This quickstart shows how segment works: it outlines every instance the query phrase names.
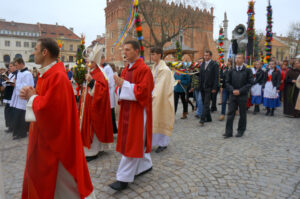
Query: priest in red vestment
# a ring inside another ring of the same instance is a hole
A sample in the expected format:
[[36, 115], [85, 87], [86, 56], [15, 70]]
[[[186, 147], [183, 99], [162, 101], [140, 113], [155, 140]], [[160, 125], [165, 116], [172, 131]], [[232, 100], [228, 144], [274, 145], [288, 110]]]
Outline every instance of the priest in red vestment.
[[36, 64], [40, 64], [39, 75], [36, 88], [28, 87], [23, 87], [20, 92], [20, 97], [28, 101], [26, 109], [26, 120], [31, 122], [26, 164], [23, 185], [22, 199], [61, 199], [70, 198], [74, 199], [95, 198], [93, 192], [93, 188], [84, 154], [80, 132], [78, 114], [72, 86], [65, 72], [64, 64], [56, 61], [59, 54], [58, 44], [55, 40], [48, 38], [41, 38], [36, 45], [34, 55]]
[[152, 168], [152, 161], [150, 155], [152, 144], [152, 92], [154, 85], [152, 73], [150, 69], [139, 56], [140, 51], [140, 47], [137, 41], [127, 41], [124, 45], [124, 54], [130, 64], [126, 66], [122, 73], [121, 78], [115, 75], [114, 77], [116, 85], [120, 88], [117, 91], [119, 98], [119, 103], [121, 107], [119, 118], [118, 134], [117, 141], [117, 151], [123, 155], [116, 175], [117, 181], [109, 185], [111, 188], [119, 191], [127, 188], [129, 182], [133, 182], [135, 176], [139, 176], [151, 170]]
[[80, 107], [79, 107], [82, 138], [83, 142], [86, 159], [88, 162], [97, 158], [99, 153], [103, 151], [108, 148], [108, 144], [114, 142], [112, 120], [111, 114], [110, 101], [108, 81], [103, 69], [99, 67], [100, 65], [103, 49], [97, 44], [90, 53], [88, 59], [89, 63], [88, 65], [91, 71], [90, 73], [86, 75], [86, 79], [88, 83], [83, 95], [82, 96], [80, 102]]

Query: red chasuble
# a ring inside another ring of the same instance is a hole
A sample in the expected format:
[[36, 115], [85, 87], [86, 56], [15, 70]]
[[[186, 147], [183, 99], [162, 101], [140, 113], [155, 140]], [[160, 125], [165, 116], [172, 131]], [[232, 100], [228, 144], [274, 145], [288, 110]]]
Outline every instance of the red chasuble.
[[[95, 81], [94, 88], [94, 92], [92, 97], [87, 91], [85, 94], [86, 95], [84, 109], [79, 111], [84, 111], [82, 121], [82, 128], [81, 130], [83, 143], [86, 147], [90, 148], [91, 144], [93, 140], [94, 133], [95, 133], [99, 141], [103, 143], [112, 143], [114, 142], [112, 121], [110, 103], [109, 90], [108, 83], [100, 69], [96, 67], [91, 73], [91, 75]], [[83, 101], [83, 96], [80, 100]]]
[[117, 151], [127, 157], [136, 158], [143, 158], [144, 148], [143, 135], [144, 137], [144, 111], [146, 107], [147, 120], [146, 121], [146, 141], [145, 145], [146, 149], [146, 153], [151, 152], [152, 142], [152, 91], [154, 87], [153, 77], [151, 71], [141, 58], [129, 69], [128, 66], [123, 70], [121, 77], [130, 82], [131, 83], [135, 84], [134, 89], [134, 93], [137, 101], [120, 100], [119, 102], [121, 107], [120, 111], [118, 131], [117, 146]]
[[73, 176], [78, 188], [81, 199], [90, 195], [93, 189], [88, 169], [83, 150], [79, 126], [78, 116], [73, 89], [65, 71], [64, 65], [60, 62], [51, 67], [43, 76], [38, 79], [36, 89], [38, 95], [33, 102], [33, 111], [36, 118], [36, 122], [31, 123], [29, 135], [29, 139], [26, 164], [23, 185], [22, 199], [50, 199], [54, 198], [55, 188], [58, 169], [58, 163], [61, 162], [65, 169]]

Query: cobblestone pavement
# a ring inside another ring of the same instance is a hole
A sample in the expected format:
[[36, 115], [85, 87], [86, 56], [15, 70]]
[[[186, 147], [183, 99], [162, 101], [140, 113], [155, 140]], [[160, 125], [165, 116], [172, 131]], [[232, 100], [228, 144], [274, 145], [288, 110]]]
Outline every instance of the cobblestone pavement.
[[[108, 150], [98, 159], [89, 163], [89, 169], [98, 199], [113, 198], [129, 199], [134, 198], [168, 198], [172, 199], [181, 198], [281, 198], [300, 199], [300, 120], [283, 117], [281, 108], [275, 112], [275, 117], [266, 117], [263, 113], [254, 116], [251, 109], [248, 114], [248, 124], [246, 133], [244, 137], [224, 140], [222, 136], [226, 123], [218, 121], [219, 112], [212, 114], [213, 122], [200, 127], [197, 119], [190, 113], [187, 120], [179, 119], [183, 107], [179, 107], [174, 131], [169, 147], [160, 154], [152, 152], [153, 170], [147, 174], [138, 178], [124, 192], [115, 192], [107, 186], [115, 180], [115, 174], [121, 156], [114, 149]], [[13, 141], [11, 135], [4, 132], [3, 106], [0, 110], [0, 148], [6, 195], [7, 199], [15, 199], [20, 198], [27, 146], [27, 139]], [[236, 127], [238, 117], [235, 121]]]

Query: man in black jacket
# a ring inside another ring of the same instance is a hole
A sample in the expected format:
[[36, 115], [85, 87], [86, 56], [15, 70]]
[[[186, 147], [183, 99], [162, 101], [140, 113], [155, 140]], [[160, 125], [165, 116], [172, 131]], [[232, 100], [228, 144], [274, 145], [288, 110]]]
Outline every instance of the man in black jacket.
[[218, 83], [219, 68], [217, 63], [212, 60], [211, 59], [212, 55], [212, 51], [206, 51], [204, 54], [204, 59], [205, 61], [201, 64], [200, 68], [199, 77], [200, 89], [204, 107], [203, 110], [200, 121], [200, 124], [203, 126], [205, 122], [211, 122], [212, 120], [210, 112], [210, 105], [211, 97], [212, 93], [216, 93], [217, 89]]
[[229, 101], [229, 107], [225, 134], [223, 135], [225, 139], [226, 138], [232, 137], [233, 133], [233, 123], [235, 114], [238, 107], [240, 112], [240, 117], [238, 127], [238, 132], [236, 137], [242, 137], [246, 129], [247, 117], [247, 112], [246, 114], [247, 106], [248, 94], [251, 87], [254, 81], [252, 71], [248, 69], [243, 65], [244, 61], [244, 54], [237, 54], [236, 59], [236, 67], [229, 71], [228, 75], [226, 79], [226, 85], [228, 90], [230, 94]]

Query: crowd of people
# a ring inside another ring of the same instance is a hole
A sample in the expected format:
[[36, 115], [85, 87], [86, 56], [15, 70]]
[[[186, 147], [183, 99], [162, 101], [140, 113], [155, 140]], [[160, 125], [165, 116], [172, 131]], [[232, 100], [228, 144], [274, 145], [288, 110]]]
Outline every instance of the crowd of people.
[[[254, 108], [253, 114], [259, 114], [262, 104], [266, 109], [266, 115], [274, 116], [274, 111], [284, 102], [284, 114], [290, 117], [300, 117], [300, 107], [300, 59], [290, 63], [290, 67], [285, 60], [281, 66], [273, 59], [268, 65], [257, 61], [252, 69], [244, 65], [245, 59], [243, 54], [237, 54], [234, 60], [229, 60], [226, 66], [220, 68], [218, 63], [212, 60], [212, 51], [206, 51], [197, 72], [193, 74], [182, 73], [178, 71], [172, 72], [163, 59], [163, 49], [156, 47], [151, 49], [151, 57], [154, 62], [152, 69], [146, 65], [144, 61], [140, 56], [140, 47], [137, 41], [131, 40], [124, 43], [124, 63], [125, 67], [119, 75], [113, 65], [106, 63], [102, 49], [96, 45], [88, 55], [87, 62], [88, 72], [85, 77], [86, 83], [82, 91], [79, 102], [76, 101], [72, 84], [72, 69], [58, 61], [59, 49], [57, 42], [49, 38], [40, 38], [36, 45], [34, 55], [35, 63], [42, 66], [30, 72], [26, 67], [24, 61], [20, 58], [10, 63], [8, 71], [1, 71], [1, 86], [4, 93], [6, 132], [13, 132], [13, 139], [20, 139], [26, 137], [29, 130], [29, 140], [23, 184], [22, 198], [95, 198], [93, 187], [87, 166], [87, 162], [97, 159], [104, 151], [109, 149], [114, 140], [113, 134], [117, 134], [116, 149], [122, 156], [116, 174], [116, 181], [108, 186], [117, 191], [125, 190], [134, 179], [151, 171], [153, 166], [151, 155], [152, 148], [156, 147], [155, 153], [160, 153], [167, 149], [174, 126], [179, 97], [183, 105], [183, 113], [181, 119], [188, 119], [188, 107], [190, 103], [202, 127], [213, 121], [210, 113], [218, 111], [217, 104], [218, 93], [220, 96], [221, 113], [219, 120], [223, 121], [227, 114], [227, 121], [223, 136], [227, 138], [233, 137], [233, 123], [236, 113], [240, 114], [237, 137], [242, 137], [246, 131], [247, 121], [247, 111], [253, 104]], [[115, 111], [116, 106], [120, 106], [119, 116], [116, 120]], [[189, 99], [194, 97], [194, 102]]]
[[[243, 62], [239, 63], [244, 67], [248, 74], [252, 73], [251, 77], [251, 81], [247, 88], [245, 93], [247, 98], [246, 105], [246, 112], [253, 106], [253, 114], [261, 113], [261, 106], [264, 106], [266, 111], [265, 114], [268, 116], [274, 116], [275, 109], [283, 104], [283, 114], [287, 117], [297, 118], [300, 117], [300, 111], [295, 108], [298, 97], [299, 90], [296, 85], [296, 81], [300, 73], [300, 67], [299, 60], [296, 59], [286, 60], [279, 62], [274, 58], [267, 64], [260, 61], [254, 62], [253, 67], [246, 66]], [[210, 113], [217, 111], [216, 101], [218, 93], [220, 98], [219, 103], [221, 106], [219, 121], [224, 121], [226, 114], [226, 109], [232, 95], [231, 86], [228, 81], [234, 70], [237, 70], [237, 60], [233, 60], [229, 57], [227, 64], [222, 67], [219, 67], [219, 63], [212, 60], [211, 57], [212, 55], [210, 51], [206, 51], [203, 58], [198, 60], [201, 64], [198, 72], [192, 75], [175, 73], [174, 77], [178, 83], [174, 88], [175, 113], [177, 111], [177, 107], [179, 96], [183, 104], [183, 114], [181, 119], [186, 119], [188, 114], [188, 103], [189, 97], [192, 93], [196, 107], [193, 111], [196, 111], [195, 117], [199, 118], [202, 126], [203, 126], [205, 122], [211, 122], [211, 117]], [[235, 79], [234, 82], [240, 82], [240, 79]], [[242, 111], [237, 108], [236, 110]]]

